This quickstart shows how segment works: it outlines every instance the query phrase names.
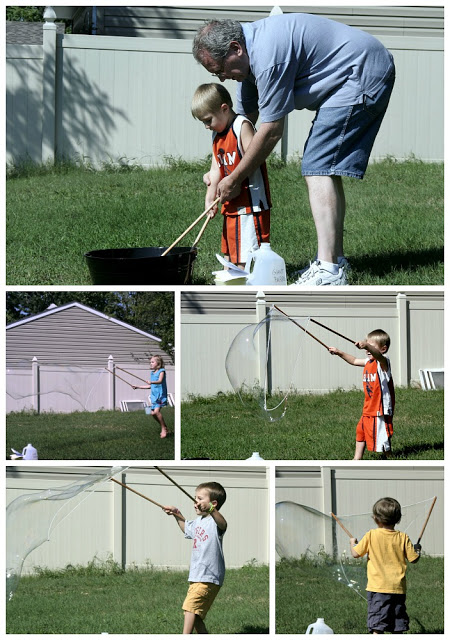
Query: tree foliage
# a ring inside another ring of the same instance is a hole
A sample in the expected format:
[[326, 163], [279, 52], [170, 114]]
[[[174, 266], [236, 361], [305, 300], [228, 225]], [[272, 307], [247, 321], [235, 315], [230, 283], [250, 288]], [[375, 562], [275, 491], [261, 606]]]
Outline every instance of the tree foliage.
[[63, 291], [34, 291], [30, 292], [16, 291], [6, 293], [6, 322], [9, 324], [43, 312], [52, 304], [59, 306], [73, 302], [77, 302], [115, 318], [153, 335], [161, 339], [161, 348], [174, 360], [174, 294], [170, 292], [95, 292], [81, 291], [77, 292]]
[[43, 15], [45, 10], [45, 6], [6, 6], [6, 21], [40, 22], [44, 22]]

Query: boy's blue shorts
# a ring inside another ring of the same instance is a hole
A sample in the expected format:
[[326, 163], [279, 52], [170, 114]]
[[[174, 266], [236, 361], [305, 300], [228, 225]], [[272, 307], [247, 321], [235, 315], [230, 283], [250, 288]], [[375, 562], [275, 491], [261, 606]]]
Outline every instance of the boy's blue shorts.
[[362, 179], [366, 170], [373, 145], [388, 106], [395, 80], [394, 70], [383, 87], [375, 96], [371, 97], [364, 95], [363, 103], [342, 107], [325, 107], [318, 110], [315, 117], [307, 140], [305, 144], [302, 162], [302, 176], [329, 176], [334, 175], [345, 176]]
[[397, 633], [409, 630], [409, 618], [406, 611], [406, 594], [398, 594], [380, 593], [367, 591], [368, 610], [367, 619], [367, 626], [370, 632], [375, 631]]

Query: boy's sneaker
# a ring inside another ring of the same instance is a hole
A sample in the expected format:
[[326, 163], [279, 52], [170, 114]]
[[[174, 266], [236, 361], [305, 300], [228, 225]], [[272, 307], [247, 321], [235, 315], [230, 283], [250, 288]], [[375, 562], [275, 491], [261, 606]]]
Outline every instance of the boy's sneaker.
[[[346, 276], [351, 271], [351, 267], [349, 262], [347, 258], [343, 256], [338, 258], [338, 266], [343, 269]], [[298, 271], [297, 274], [299, 277], [299, 279], [307, 273], [318, 260], [317, 253], [313, 262], [310, 262], [309, 266], [306, 267]]]
[[316, 259], [297, 281], [289, 286], [342, 286], [347, 285], [347, 280], [344, 268], [340, 266], [337, 274], [333, 274], [322, 267], [320, 261]]

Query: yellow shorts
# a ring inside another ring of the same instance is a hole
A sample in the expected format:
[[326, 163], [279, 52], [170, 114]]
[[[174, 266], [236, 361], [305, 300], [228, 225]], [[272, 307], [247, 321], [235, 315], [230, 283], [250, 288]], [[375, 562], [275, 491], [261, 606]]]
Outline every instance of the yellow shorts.
[[191, 582], [184, 602], [182, 606], [182, 610], [197, 614], [202, 620], [203, 620], [213, 603], [215, 598], [220, 590], [220, 586], [212, 583]]

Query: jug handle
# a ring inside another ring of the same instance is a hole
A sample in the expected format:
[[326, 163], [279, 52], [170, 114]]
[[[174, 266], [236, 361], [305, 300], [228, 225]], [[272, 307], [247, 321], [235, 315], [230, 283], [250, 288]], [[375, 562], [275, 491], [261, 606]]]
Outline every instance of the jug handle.
[[252, 260], [253, 260], [254, 252], [250, 252], [247, 257], [247, 260], [245, 266], [245, 272], [246, 270], [249, 274], [250, 273], [250, 269]]
[[310, 634], [312, 633], [313, 625], [314, 624], [310, 624], [307, 629], [305, 633], [306, 634]]

